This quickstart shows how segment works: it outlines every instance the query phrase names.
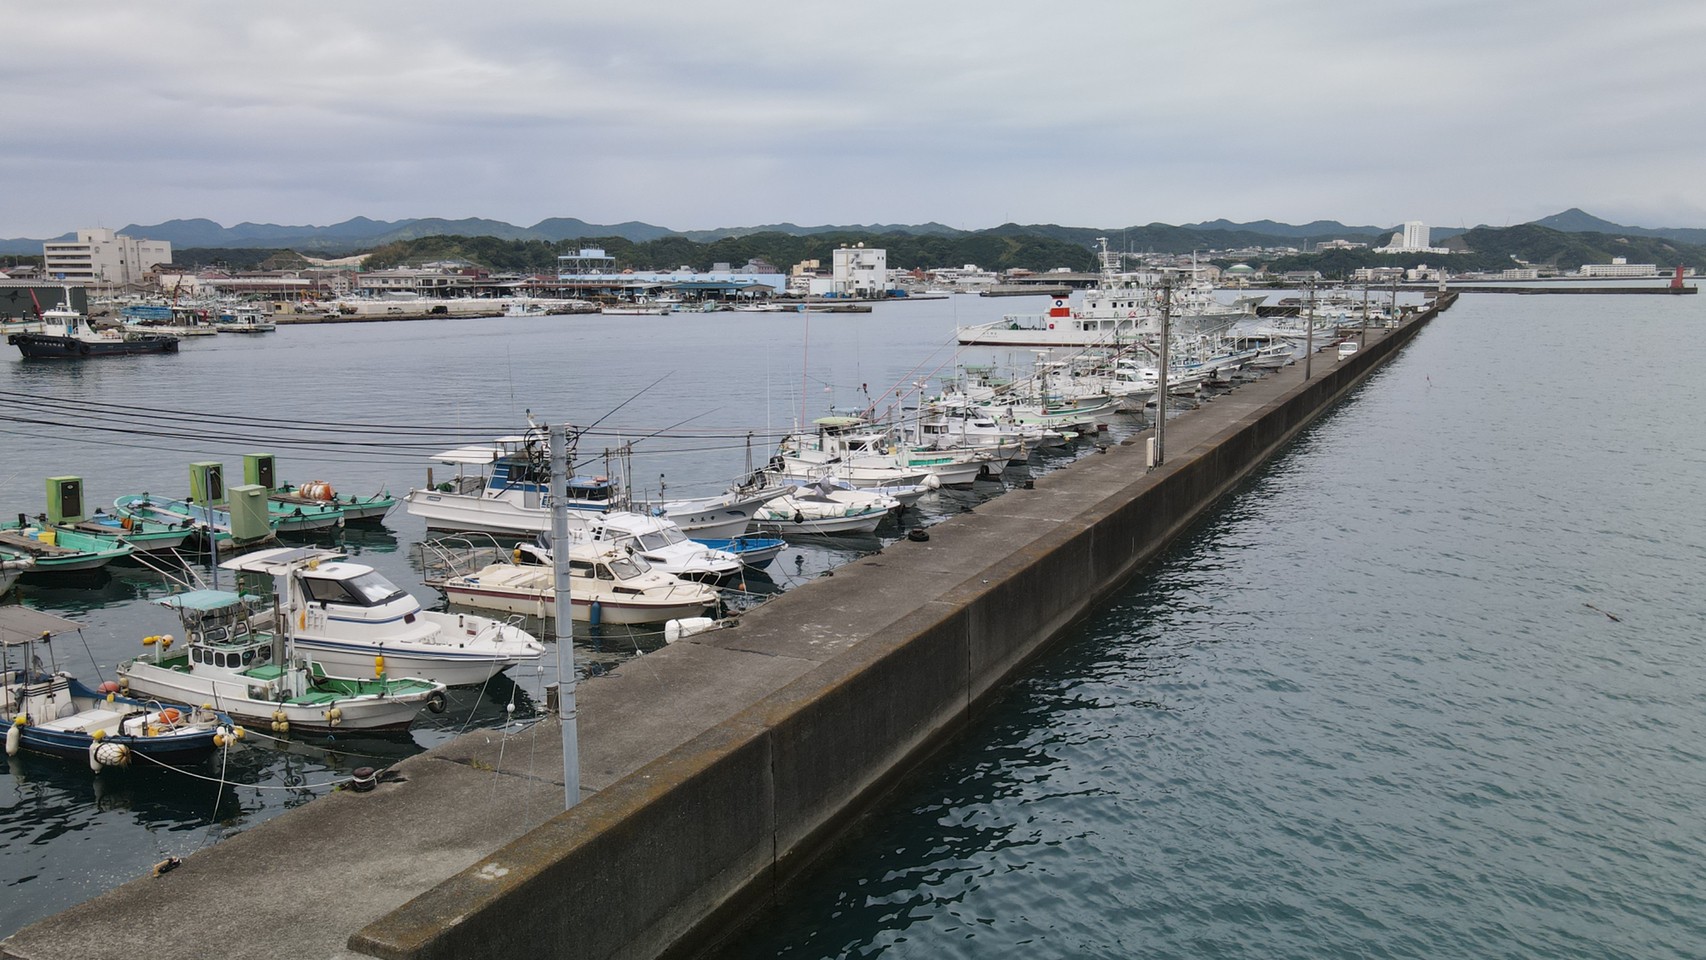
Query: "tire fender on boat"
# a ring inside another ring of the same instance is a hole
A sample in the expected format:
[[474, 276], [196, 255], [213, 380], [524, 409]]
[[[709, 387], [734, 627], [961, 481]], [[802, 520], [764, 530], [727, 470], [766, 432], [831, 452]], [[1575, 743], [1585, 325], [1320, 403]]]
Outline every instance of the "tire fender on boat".
[[434, 713], [443, 713], [447, 707], [447, 701], [445, 695], [442, 691], [435, 691], [427, 697], [426, 705], [429, 710]]
[[91, 348], [89, 344], [85, 343], [79, 344], [78, 351], [81, 355], [86, 356], [90, 354]]

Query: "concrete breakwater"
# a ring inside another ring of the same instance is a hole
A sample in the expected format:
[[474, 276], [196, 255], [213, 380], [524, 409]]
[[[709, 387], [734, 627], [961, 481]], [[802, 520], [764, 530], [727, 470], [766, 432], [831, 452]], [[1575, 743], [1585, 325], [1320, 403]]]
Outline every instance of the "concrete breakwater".
[[395, 766], [395, 778], [369, 793], [338, 792], [203, 851], [160, 878], [143, 878], [20, 932], [4, 945], [12, 957], [128, 957], [160, 951], [199, 956], [507, 957], [530, 956], [644, 957], [690, 952], [787, 882], [896, 777], [973, 718], [976, 705], [1029, 657], [1131, 575], [1300, 430], [1387, 359], [1433, 315], [1431, 310], [1391, 331], [1371, 332], [1364, 348], [1343, 362], [1318, 354], [1307, 382], [1301, 362], [1167, 424], [1168, 463], [1147, 471], [1141, 436], [931, 528], [929, 542], [902, 542], [773, 600], [730, 628], [667, 647], [581, 688], [582, 776], [587, 796], [575, 810], [553, 814], [562, 794], [553, 724], [520, 735], [482, 731]]

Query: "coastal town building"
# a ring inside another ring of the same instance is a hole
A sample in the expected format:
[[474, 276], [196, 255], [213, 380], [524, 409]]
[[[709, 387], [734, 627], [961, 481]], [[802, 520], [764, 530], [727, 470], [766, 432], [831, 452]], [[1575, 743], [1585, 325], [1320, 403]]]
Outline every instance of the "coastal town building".
[[863, 242], [851, 247], [843, 246], [833, 251], [832, 262], [832, 293], [844, 296], [873, 296], [882, 294], [888, 289], [887, 260], [886, 249], [864, 247]]
[[1579, 275], [1585, 278], [1612, 278], [1651, 277], [1659, 275], [1655, 264], [1630, 264], [1625, 257], [1615, 257], [1610, 264], [1582, 264]]
[[75, 241], [50, 241], [43, 244], [45, 278], [83, 284], [122, 285], [140, 282], [155, 266], [172, 262], [171, 242], [132, 238], [105, 228], [79, 229]]
[[1393, 234], [1391, 240], [1386, 246], [1374, 248], [1375, 253], [1430, 253], [1445, 254], [1451, 252], [1445, 248], [1429, 246], [1430, 229], [1423, 221], [1410, 221], [1405, 223], [1400, 231]]

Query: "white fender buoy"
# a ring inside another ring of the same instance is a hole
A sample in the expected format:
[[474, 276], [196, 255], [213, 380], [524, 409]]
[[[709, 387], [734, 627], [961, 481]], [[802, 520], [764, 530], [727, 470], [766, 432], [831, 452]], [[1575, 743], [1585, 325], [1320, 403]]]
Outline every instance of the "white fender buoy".
[[708, 617], [695, 617], [670, 620], [665, 623], [665, 637], [666, 643], [673, 643], [681, 639], [711, 630], [716, 629], [717, 621]]
[[7, 730], [5, 747], [7, 756], [16, 756], [21, 747], [21, 725], [15, 722]]
[[98, 754], [99, 741], [92, 741], [89, 746], [88, 752], [90, 769], [96, 773], [100, 773], [102, 766]]

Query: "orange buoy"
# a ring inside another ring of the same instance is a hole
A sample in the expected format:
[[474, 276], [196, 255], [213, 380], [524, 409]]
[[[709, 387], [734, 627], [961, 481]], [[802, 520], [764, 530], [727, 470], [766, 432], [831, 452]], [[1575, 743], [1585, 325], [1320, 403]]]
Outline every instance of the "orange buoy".
[[169, 725], [176, 724], [179, 720], [181, 716], [180, 712], [174, 708], [168, 707], [161, 711], [159, 718], [162, 722]]

